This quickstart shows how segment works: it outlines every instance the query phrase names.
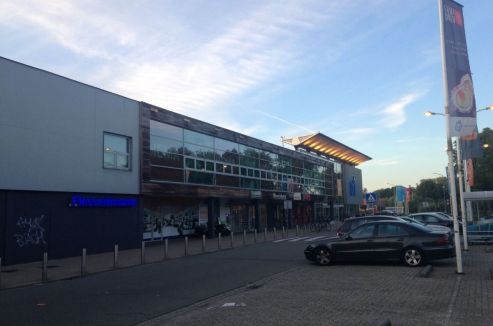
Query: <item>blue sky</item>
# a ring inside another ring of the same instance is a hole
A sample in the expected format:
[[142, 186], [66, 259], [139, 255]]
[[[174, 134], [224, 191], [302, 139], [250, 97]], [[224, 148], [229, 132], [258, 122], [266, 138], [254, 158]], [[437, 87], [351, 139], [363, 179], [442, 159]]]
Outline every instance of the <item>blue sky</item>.
[[[242, 1], [220, 0], [158, 1], [144, 0], [131, 2], [51, 0], [41, 1], [0, 1], [0, 55], [138, 100], [144, 101], [280, 145], [280, 138], [320, 132], [374, 158], [359, 166], [363, 172], [363, 186], [372, 191], [392, 184], [415, 185], [422, 179], [438, 177], [434, 173], [444, 174], [447, 160], [445, 149], [445, 120], [439, 116], [428, 118], [422, 114], [428, 110], [443, 112], [443, 92], [437, 0], [356, 0]], [[491, 89], [493, 82], [493, 30], [491, 26], [492, 0], [462, 0], [469, 53], [478, 109], [493, 104]], [[493, 112], [481, 112], [478, 116], [478, 129], [493, 126]]]

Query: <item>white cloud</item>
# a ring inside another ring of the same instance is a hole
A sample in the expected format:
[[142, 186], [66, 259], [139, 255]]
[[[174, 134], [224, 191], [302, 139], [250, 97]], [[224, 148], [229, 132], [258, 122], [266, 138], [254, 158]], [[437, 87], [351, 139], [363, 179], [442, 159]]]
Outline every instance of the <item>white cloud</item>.
[[398, 127], [406, 122], [407, 118], [405, 110], [410, 104], [418, 100], [422, 96], [423, 92], [413, 92], [415, 93], [410, 93], [403, 96], [397, 100], [390, 104], [385, 107], [380, 114], [383, 116], [381, 123], [384, 127], [389, 128], [394, 128]]
[[116, 46], [130, 46], [135, 40], [136, 36], [133, 30], [106, 12], [97, 7], [96, 3], [88, 2], [83, 3], [75, 1], [55, 0], [46, 1], [24, 0], [0, 2], [0, 21], [4, 24], [17, 28], [24, 28], [48, 37], [62, 46], [80, 55], [88, 57], [96, 57], [106, 59], [114, 59], [117, 55], [107, 49]]

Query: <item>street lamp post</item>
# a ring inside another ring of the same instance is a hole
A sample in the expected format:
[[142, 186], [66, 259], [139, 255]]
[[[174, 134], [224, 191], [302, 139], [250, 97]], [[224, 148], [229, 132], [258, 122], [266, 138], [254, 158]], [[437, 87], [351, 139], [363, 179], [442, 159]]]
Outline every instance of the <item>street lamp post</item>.
[[[439, 115], [446, 117], [447, 147], [448, 162], [449, 186], [451, 202], [451, 212], [454, 222], [454, 235], [456, 246], [457, 274], [462, 274], [462, 260], [460, 248], [460, 240], [458, 218], [457, 197], [455, 183], [455, 174], [452, 163], [452, 140], [450, 134], [450, 127], [448, 121], [449, 116], [448, 113], [448, 98], [446, 97], [445, 113], [441, 113], [429, 111], [424, 113], [426, 116]], [[463, 180], [464, 172], [460, 149], [460, 142], [458, 142], [457, 151], [457, 160], [459, 175], [459, 191], [461, 206], [461, 213], [463, 217], [463, 235], [464, 250], [468, 250], [467, 233], [467, 218], [464, 218], [467, 214], [463, 198], [464, 187]], [[478, 110], [475, 112], [488, 111], [493, 111], [493, 104]], [[466, 188], [466, 192], [470, 190], [470, 188]], [[445, 75], [445, 70], [443, 70], [443, 71]]]

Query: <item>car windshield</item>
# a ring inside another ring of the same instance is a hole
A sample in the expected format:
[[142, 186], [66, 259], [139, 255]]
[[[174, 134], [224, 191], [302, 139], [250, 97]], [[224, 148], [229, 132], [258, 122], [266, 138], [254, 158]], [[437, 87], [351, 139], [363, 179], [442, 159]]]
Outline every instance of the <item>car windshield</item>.
[[402, 219], [406, 221], [407, 222], [408, 222], [416, 224], [423, 226], [426, 224], [423, 223], [408, 217], [399, 217]]

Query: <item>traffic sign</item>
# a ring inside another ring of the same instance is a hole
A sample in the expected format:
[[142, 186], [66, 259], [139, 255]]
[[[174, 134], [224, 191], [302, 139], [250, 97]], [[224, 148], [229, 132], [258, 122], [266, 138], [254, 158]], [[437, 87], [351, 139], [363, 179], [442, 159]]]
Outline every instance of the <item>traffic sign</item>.
[[367, 193], [365, 197], [368, 204], [372, 204], [377, 202], [377, 196], [376, 194], [372, 192], [373, 193]]

